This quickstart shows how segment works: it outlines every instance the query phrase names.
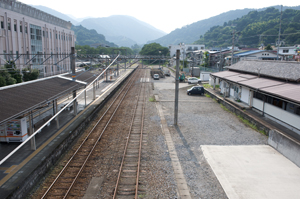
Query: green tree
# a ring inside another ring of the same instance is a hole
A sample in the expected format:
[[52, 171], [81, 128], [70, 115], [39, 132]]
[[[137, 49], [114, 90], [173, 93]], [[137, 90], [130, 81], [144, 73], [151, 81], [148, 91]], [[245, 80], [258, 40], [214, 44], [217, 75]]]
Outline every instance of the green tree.
[[265, 50], [273, 50], [273, 49], [269, 43], [265, 48]]
[[6, 68], [2, 68], [0, 71], [0, 85], [2, 86], [6, 86], [11, 85], [16, 83], [16, 79], [13, 78]]
[[152, 43], [144, 45], [141, 51], [140, 52], [141, 55], [162, 55], [167, 56], [169, 53], [169, 49], [166, 47], [164, 47], [157, 43]]
[[37, 69], [33, 69], [31, 70], [27, 68], [24, 68], [22, 71], [23, 75], [23, 79], [25, 82], [28, 81], [37, 79], [39, 75], [39, 70]]

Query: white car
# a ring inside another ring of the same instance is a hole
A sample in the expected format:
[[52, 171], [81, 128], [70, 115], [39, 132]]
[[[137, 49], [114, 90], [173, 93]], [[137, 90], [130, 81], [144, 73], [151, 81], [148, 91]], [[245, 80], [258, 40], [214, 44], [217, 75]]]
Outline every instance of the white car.
[[154, 80], [159, 80], [159, 74], [154, 74], [153, 76]]
[[192, 84], [197, 83], [195, 84], [200, 83], [201, 83], [201, 80], [195, 77], [190, 77], [189, 79], [188, 77], [188, 83], [190, 84]]

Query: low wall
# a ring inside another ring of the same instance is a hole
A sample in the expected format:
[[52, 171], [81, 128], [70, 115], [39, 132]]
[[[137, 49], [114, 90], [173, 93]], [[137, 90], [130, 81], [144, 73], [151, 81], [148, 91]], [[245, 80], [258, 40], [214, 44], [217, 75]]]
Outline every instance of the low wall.
[[115, 89], [111, 92], [95, 107], [90, 107], [87, 111], [86, 109], [87, 115], [82, 114], [80, 119], [82, 120], [77, 126], [71, 127], [65, 130], [69, 135], [45, 158], [41, 162], [25, 180], [16, 189], [12, 190], [11, 194], [6, 198], [15, 198], [19, 199], [26, 198], [29, 193], [44, 179], [47, 173], [54, 166], [64, 153], [68, 151], [73, 145], [78, 137], [83, 133], [85, 128], [89, 126], [90, 122], [96, 115], [104, 106], [109, 99], [114, 95], [121, 86], [123, 82], [127, 80], [133, 72], [125, 78], [120, 83]]
[[271, 130], [269, 133], [268, 144], [274, 148], [279, 152], [282, 154], [297, 165], [299, 168], [300, 166], [300, 143], [275, 130]]

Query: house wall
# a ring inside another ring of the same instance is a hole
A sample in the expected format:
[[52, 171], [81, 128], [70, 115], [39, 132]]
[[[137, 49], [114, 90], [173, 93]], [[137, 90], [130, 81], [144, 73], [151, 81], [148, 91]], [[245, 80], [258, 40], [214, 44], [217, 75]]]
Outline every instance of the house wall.
[[259, 110], [260, 111], [264, 111], [267, 115], [265, 116], [273, 120], [274, 120], [289, 129], [299, 134], [300, 134], [300, 125], [299, 120], [300, 122], [300, 116], [294, 114], [286, 111], [282, 109], [267, 103], [264, 104], [263, 101], [255, 98], [253, 100], [253, 107]]
[[246, 103], [249, 104], [249, 100], [250, 90], [248, 88], [242, 87], [241, 96], [241, 100], [240, 98], [241, 101]]

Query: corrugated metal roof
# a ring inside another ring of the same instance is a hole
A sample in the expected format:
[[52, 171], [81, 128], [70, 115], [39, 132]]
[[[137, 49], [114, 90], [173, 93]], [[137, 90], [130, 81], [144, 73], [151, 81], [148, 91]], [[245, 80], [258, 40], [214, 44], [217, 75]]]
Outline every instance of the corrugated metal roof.
[[71, 81], [57, 77], [52, 78], [48, 78], [44, 80], [35, 81], [31, 82], [26, 82], [25, 84], [15, 85], [7, 89], [3, 88], [0, 91], [0, 123], [9, 118], [15, 117], [25, 113], [31, 109], [51, 101], [57, 98], [62, 95], [75, 90], [79, 89], [83, 85], [76, 82]]
[[240, 74], [238, 75], [227, 77], [224, 78], [227, 79], [227, 80], [237, 82], [246, 81], [248, 80], [257, 78], [257, 76], [251, 75], [245, 75], [247, 74], [243, 75]]
[[[86, 71], [79, 71], [81, 72], [76, 72], [76, 79], [82, 81], [89, 83], [93, 81], [100, 73], [100, 71], [92, 71], [94, 72]], [[72, 74], [69, 74], [65, 75], [65, 77], [67, 77], [72, 78]]]
[[278, 81], [265, 78], [256, 78], [254, 79], [253, 79], [241, 82], [239, 83], [241, 84], [254, 89], [260, 89], [264, 88], [278, 85], [285, 84], [285, 82]]
[[212, 76], [223, 78], [224, 77], [234, 76], [239, 74], [241, 73], [229, 71], [223, 71], [221, 72], [211, 73]]
[[279, 85], [261, 89], [263, 91], [269, 93], [273, 95], [280, 96], [281, 98], [285, 98], [296, 102], [300, 103], [300, 84], [293, 84], [287, 83], [285, 84]]
[[250, 51], [239, 53], [234, 54], [234, 56], [239, 56], [237, 57], [243, 56], [247, 56], [248, 55], [257, 53], [265, 51], [266, 50], [250, 50]]

